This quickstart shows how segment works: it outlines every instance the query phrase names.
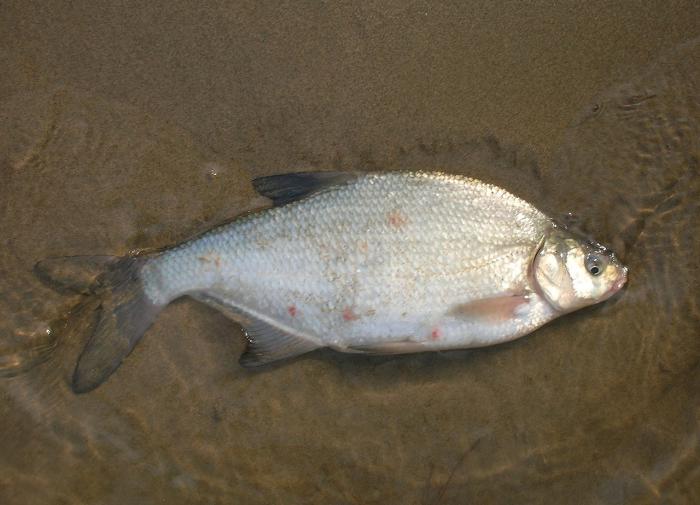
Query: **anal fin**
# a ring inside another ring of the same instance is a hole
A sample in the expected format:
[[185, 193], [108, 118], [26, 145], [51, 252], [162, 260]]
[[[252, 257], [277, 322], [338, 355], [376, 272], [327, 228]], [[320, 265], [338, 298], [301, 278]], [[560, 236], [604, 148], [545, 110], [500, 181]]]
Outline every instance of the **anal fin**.
[[246, 368], [256, 367], [276, 361], [301, 355], [317, 349], [318, 345], [306, 339], [288, 333], [260, 320], [254, 320], [252, 324], [246, 325], [244, 329], [248, 343], [247, 350], [240, 356], [239, 363]]
[[192, 297], [218, 310], [242, 326], [248, 343], [246, 350], [240, 357], [239, 362], [243, 367], [250, 368], [261, 366], [277, 361], [294, 357], [310, 352], [320, 347], [317, 343], [303, 337], [292, 334], [265, 321], [240, 308], [228, 304], [216, 298], [203, 293], [193, 293]]

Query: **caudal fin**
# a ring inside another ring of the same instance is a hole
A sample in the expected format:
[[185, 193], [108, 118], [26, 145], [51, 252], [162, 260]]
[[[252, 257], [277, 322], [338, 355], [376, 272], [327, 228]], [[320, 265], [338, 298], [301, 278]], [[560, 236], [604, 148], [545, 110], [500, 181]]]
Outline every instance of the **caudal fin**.
[[78, 272], [80, 262], [89, 270], [99, 264], [106, 268], [96, 277], [88, 275], [83, 277], [94, 279], [90, 292], [100, 298], [99, 318], [92, 335], [79, 358], [72, 379], [72, 388], [75, 393], [83, 393], [93, 390], [105, 381], [119, 366], [153, 322], [163, 306], [153, 304], [144, 293], [140, 276], [140, 270], [147, 258], [135, 257], [116, 258], [112, 257], [72, 257], [68, 258], [54, 258], [38, 263], [36, 270], [44, 280], [49, 280], [52, 284], [78, 291], [85, 289], [77, 280], [63, 279], [57, 276], [56, 272]]

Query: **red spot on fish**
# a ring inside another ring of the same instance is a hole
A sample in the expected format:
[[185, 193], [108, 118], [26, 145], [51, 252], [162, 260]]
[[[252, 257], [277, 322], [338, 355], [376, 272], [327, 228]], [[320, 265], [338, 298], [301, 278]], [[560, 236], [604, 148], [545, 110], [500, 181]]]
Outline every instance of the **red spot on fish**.
[[359, 319], [359, 315], [355, 314], [352, 308], [344, 308], [342, 316], [345, 322], [353, 321]]
[[297, 313], [297, 309], [295, 305], [290, 305], [287, 309], [288, 312], [291, 317], [296, 317]]
[[431, 333], [430, 338], [433, 340], [438, 340], [442, 335], [442, 334], [439, 328], [434, 328]]
[[388, 222], [392, 227], [399, 228], [403, 227], [407, 222], [407, 218], [401, 212], [397, 211], [393, 211], [388, 214]]

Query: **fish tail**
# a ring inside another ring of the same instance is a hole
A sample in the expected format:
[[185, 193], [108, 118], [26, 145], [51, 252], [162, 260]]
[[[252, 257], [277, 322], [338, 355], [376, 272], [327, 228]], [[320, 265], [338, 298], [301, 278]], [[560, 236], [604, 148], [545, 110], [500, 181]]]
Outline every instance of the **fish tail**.
[[113, 257], [109, 256], [78, 256], [74, 257], [51, 258], [38, 263], [35, 268], [38, 276], [59, 290], [69, 290], [99, 297], [99, 315], [93, 333], [79, 357], [72, 378], [72, 390], [77, 393], [84, 393], [93, 390], [105, 381], [115, 371], [148, 329], [164, 306], [152, 302], [144, 291], [140, 275], [143, 266], [148, 260], [148, 256]]

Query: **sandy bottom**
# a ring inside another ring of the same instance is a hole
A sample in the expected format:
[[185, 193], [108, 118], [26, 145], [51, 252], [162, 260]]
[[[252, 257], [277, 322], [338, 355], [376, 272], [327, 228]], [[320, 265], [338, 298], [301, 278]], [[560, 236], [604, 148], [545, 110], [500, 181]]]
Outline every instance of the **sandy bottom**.
[[[700, 301], [700, 50], [697, 1], [673, 9], [647, 2], [648, 9], [593, 4], [524, 9], [516, 4], [440, 7], [418, 1], [317, 4], [262, 7], [255, 2], [201, 9], [167, 2], [142, 9], [64, 2], [41, 8], [6, 2], [0, 10], [0, 254], [0, 503], [9, 504], [239, 503], [243, 504], [700, 503]], [[244, 344], [239, 327], [218, 313], [187, 299], [171, 304], [111, 380], [90, 394], [75, 396], [68, 387], [72, 370], [85, 339], [89, 317], [73, 317], [81, 297], [46, 289], [31, 272], [36, 260], [55, 255], [116, 254], [173, 244], [266, 202], [253, 192], [250, 179], [263, 174], [322, 168], [364, 170], [437, 169], [468, 174], [501, 185], [556, 217], [573, 210], [579, 226], [615, 249], [631, 270], [628, 288], [607, 303], [561, 318], [525, 339], [488, 349], [396, 357], [357, 357], [322, 351], [253, 374], [236, 365]]]

